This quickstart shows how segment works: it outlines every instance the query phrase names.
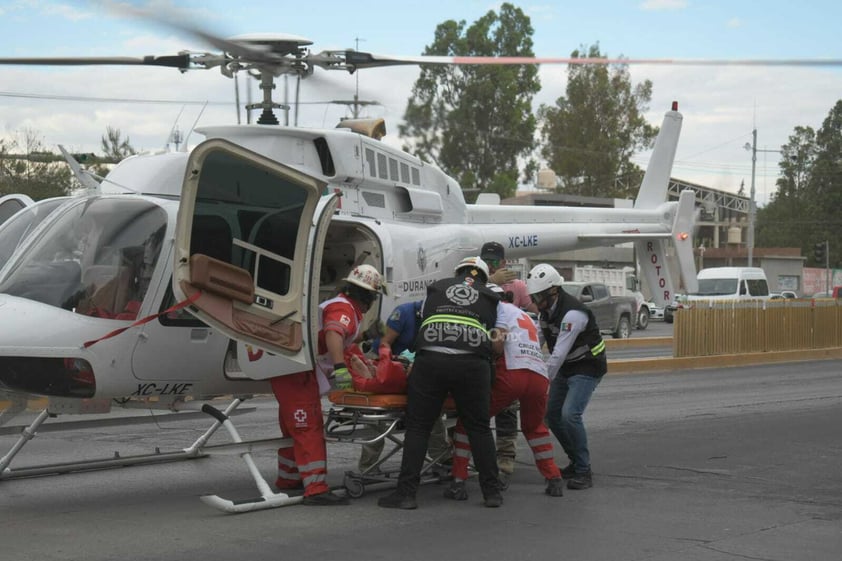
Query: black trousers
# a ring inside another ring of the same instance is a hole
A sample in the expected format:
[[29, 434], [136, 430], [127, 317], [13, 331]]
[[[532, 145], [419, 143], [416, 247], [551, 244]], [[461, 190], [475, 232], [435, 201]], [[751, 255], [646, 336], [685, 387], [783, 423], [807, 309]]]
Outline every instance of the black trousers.
[[446, 398], [449, 392], [455, 401], [458, 415], [464, 426], [470, 443], [475, 465], [479, 472], [479, 482], [484, 496], [499, 492], [498, 472], [495, 443], [490, 426], [489, 410], [491, 385], [490, 364], [487, 359], [474, 354], [454, 355], [420, 350], [417, 355], [408, 382], [408, 397], [405, 421], [406, 429], [403, 454], [397, 490], [404, 495], [415, 497], [419, 484], [429, 437], [434, 422], [439, 416]]

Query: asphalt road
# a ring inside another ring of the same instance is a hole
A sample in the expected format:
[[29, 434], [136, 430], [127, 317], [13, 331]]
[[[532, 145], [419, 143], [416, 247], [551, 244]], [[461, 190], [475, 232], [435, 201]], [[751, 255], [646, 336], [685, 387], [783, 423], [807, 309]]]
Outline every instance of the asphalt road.
[[[322, 508], [298, 506], [238, 515], [224, 515], [200, 503], [198, 496], [213, 492], [232, 499], [257, 495], [240, 457], [222, 456], [185, 462], [47, 477], [0, 481], [0, 559], [52, 561], [67, 560], [168, 559], [207, 561], [241, 559], [487, 560], [574, 559], [580, 560], [715, 561], [757, 559], [771, 561], [838, 560], [842, 546], [842, 376], [839, 362], [827, 361], [744, 368], [609, 376], [600, 385], [587, 414], [596, 484], [587, 491], [567, 491], [562, 499], [547, 497], [524, 441], [520, 441], [517, 468], [501, 509], [484, 509], [476, 481], [469, 482], [469, 501], [455, 502], [441, 498], [441, 485], [422, 486], [417, 511], [383, 510], [375, 505], [382, 492], [370, 491], [347, 507]], [[177, 449], [197, 437], [207, 423], [157, 416], [155, 422], [43, 433], [25, 447], [17, 466], [90, 455]], [[275, 409], [272, 400], [256, 400], [253, 412], [234, 418], [243, 437], [275, 437]], [[352, 467], [359, 451], [358, 446], [329, 445], [332, 483], [340, 483], [343, 470]], [[273, 480], [273, 453], [269, 449], [255, 455], [264, 476]], [[3, 454], [14, 438], [0, 435]]]

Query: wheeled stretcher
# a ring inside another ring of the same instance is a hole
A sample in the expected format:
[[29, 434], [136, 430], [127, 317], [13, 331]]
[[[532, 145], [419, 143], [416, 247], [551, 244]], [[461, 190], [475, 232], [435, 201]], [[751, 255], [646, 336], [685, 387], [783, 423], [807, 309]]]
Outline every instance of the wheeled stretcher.
[[[384, 464], [403, 449], [404, 421], [407, 399], [407, 394], [377, 394], [345, 390], [334, 390], [327, 395], [331, 404], [325, 425], [325, 437], [330, 441], [364, 445], [384, 441], [392, 444], [391, 449], [386, 445], [378, 461], [362, 472], [350, 470], [345, 473], [343, 483], [349, 496], [357, 498], [364, 494], [366, 485], [397, 481], [400, 468], [382, 469]], [[421, 483], [439, 482], [450, 475], [450, 468], [442, 463], [449, 455], [446, 450], [435, 457], [427, 456], [421, 474]], [[455, 403], [449, 397], [445, 403], [443, 414], [447, 415], [446, 427], [455, 425]]]

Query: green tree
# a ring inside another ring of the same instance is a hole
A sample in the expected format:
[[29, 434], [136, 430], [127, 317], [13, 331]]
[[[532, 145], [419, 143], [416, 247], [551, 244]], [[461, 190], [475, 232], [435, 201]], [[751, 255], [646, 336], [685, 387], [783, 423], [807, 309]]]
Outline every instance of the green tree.
[[805, 126], [796, 127], [787, 144], [781, 147], [782, 156], [780, 164], [781, 176], [776, 183], [778, 189], [767, 206], [758, 212], [757, 221], [758, 245], [789, 247], [801, 247], [810, 265], [823, 267], [824, 263], [816, 263], [813, 256], [814, 244], [830, 239], [830, 263], [834, 266], [842, 266], [842, 248], [833, 243], [842, 227], [842, 132], [842, 100], [838, 100], [817, 131]]
[[[643, 116], [651, 99], [652, 84], [649, 80], [632, 87], [627, 65], [582, 64], [569, 66], [566, 96], [559, 97], [553, 106], [542, 105], [538, 111], [542, 140], [541, 154], [560, 179], [560, 191], [578, 195], [629, 198], [635, 196], [644, 172], [629, 159], [638, 151], [652, 147], [659, 128], [648, 125]], [[596, 43], [586, 50], [582, 47], [571, 54], [571, 58], [604, 58]]]
[[67, 195], [75, 185], [67, 165], [57, 161], [55, 155], [45, 151], [43, 142], [33, 130], [25, 130], [5, 139], [0, 139], [0, 195], [13, 194], [25, 194], [36, 200], [57, 196]]
[[[424, 65], [414, 87], [399, 131], [405, 140], [404, 148], [415, 153], [422, 159], [435, 163], [460, 182], [468, 200], [474, 200], [479, 191], [495, 192], [504, 197], [513, 196], [517, 185], [519, 159], [527, 157], [533, 149], [536, 121], [531, 108], [533, 96], [541, 89], [535, 65], [512, 65], [440, 66]], [[512, 4], [503, 3], [498, 12], [489, 11], [466, 30], [466, 21], [446, 21], [436, 27], [433, 44], [427, 46], [423, 54], [453, 56], [534, 56], [532, 39], [533, 29], [529, 17]]]
[[[816, 134], [816, 155], [812, 168], [808, 185], [808, 197], [813, 216], [817, 218], [816, 238], [813, 243], [825, 240], [838, 240], [838, 233], [842, 227], [842, 157], [842, 100], [838, 100]], [[832, 266], [839, 266], [842, 262], [842, 250], [837, 243], [830, 242], [830, 262]]]
[[[101, 147], [104, 157], [105, 162], [112, 163], [117, 163], [129, 156], [137, 154], [137, 152], [131, 144], [128, 136], [123, 140], [121, 130], [107, 126], [106, 134], [101, 137]], [[109, 169], [104, 163], [97, 163], [92, 167], [92, 171], [96, 174], [103, 177], [108, 173]]]
[[757, 245], [763, 247], [801, 247], [803, 255], [812, 256], [813, 241], [815, 224], [811, 217], [813, 211], [808, 192], [816, 154], [815, 130], [808, 126], [797, 126], [787, 143], [781, 147], [781, 156], [779, 164], [781, 175], [776, 181], [777, 191], [771, 196], [768, 204], [757, 211], [756, 233]]

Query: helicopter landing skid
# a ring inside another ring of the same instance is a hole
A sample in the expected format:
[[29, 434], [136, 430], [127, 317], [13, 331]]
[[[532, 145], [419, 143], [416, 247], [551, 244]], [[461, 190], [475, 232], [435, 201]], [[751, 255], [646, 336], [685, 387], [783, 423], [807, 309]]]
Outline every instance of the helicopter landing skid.
[[[257, 468], [249, 450], [246, 450], [240, 454], [253, 478], [261, 496], [256, 498], [234, 501], [224, 499], [216, 495], [206, 495], [199, 498], [207, 505], [227, 513], [240, 513], [279, 507], [302, 503], [303, 496], [290, 496], [284, 493], [274, 493]], [[202, 406], [202, 411], [214, 417], [218, 423], [225, 427], [235, 443], [242, 443], [240, 436], [227, 414], [222, 412], [210, 405], [206, 404]]]
[[[15, 457], [27, 442], [35, 437], [39, 428], [51, 415], [49, 409], [43, 409], [29, 425], [23, 428], [19, 437], [9, 450], [0, 460], [0, 480], [13, 479], [46, 475], [57, 475], [75, 472], [169, 462], [202, 458], [214, 454], [248, 454], [257, 447], [271, 446], [278, 447], [288, 443], [289, 439], [280, 438], [244, 441], [238, 438], [231, 443], [212, 445], [207, 445], [208, 441], [223, 423], [218, 420], [195, 441], [188, 447], [178, 451], [162, 452], [156, 448], [154, 453], [126, 456], [121, 456], [117, 451], [112, 458], [106, 458], [30, 466], [13, 469], [9, 467]], [[224, 416], [230, 415], [244, 400], [240, 398], [235, 398], [225, 409]], [[182, 409], [190, 409], [198, 406], [198, 402], [188, 402]]]

